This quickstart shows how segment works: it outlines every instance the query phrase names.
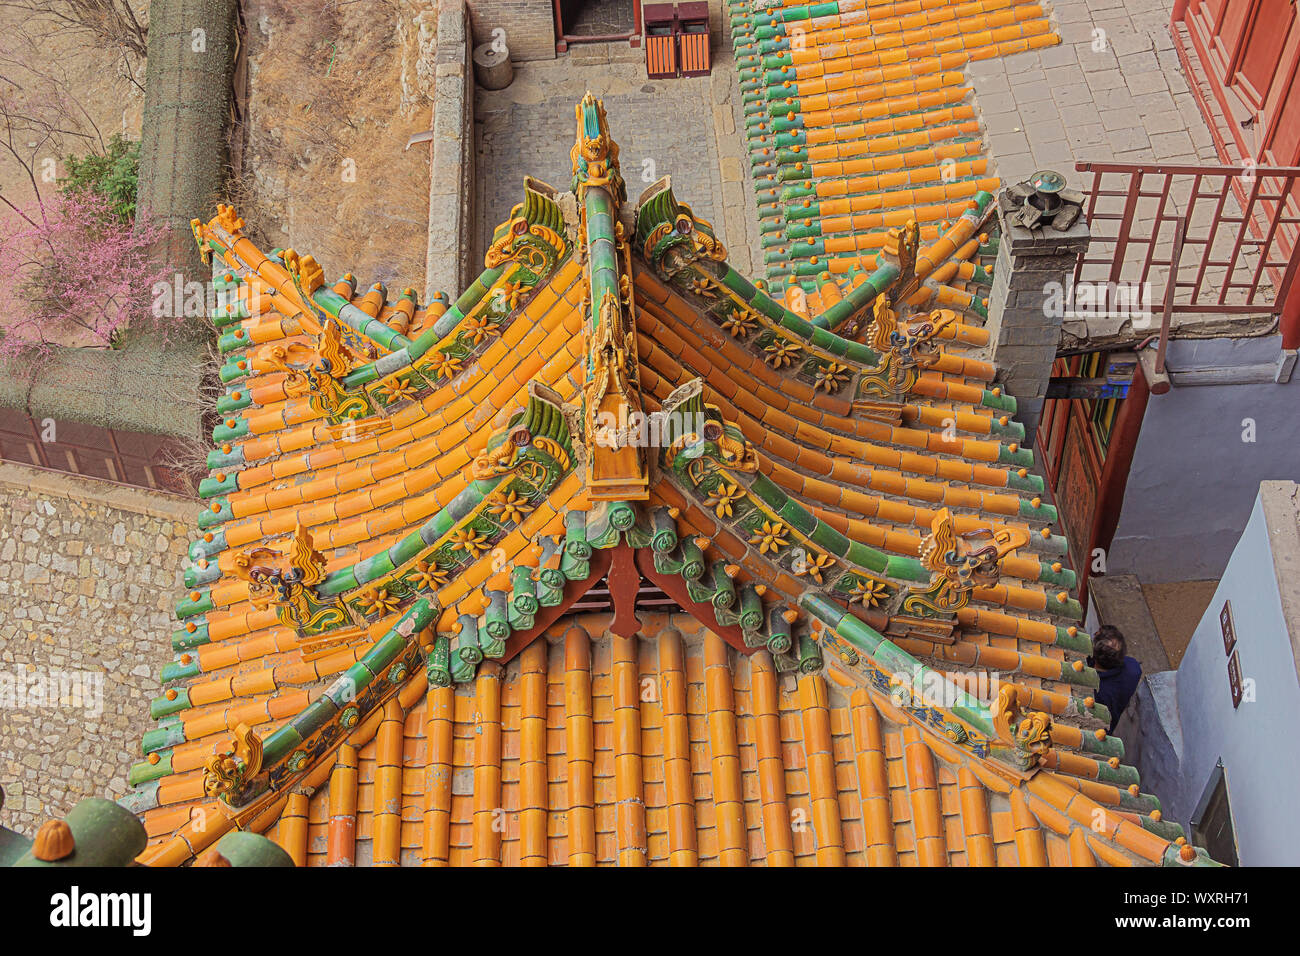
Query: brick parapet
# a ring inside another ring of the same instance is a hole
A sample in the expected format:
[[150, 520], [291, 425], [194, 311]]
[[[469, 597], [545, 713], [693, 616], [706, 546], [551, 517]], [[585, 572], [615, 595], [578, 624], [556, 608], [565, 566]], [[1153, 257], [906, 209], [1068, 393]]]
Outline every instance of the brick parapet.
[[1078, 255], [1089, 247], [1090, 229], [1082, 217], [1065, 233], [1051, 228], [1028, 230], [1010, 221], [1003, 203], [999, 203], [998, 212], [1002, 233], [989, 299], [988, 328], [999, 380], [1018, 403], [1017, 419], [1025, 426], [1026, 443], [1032, 445], [1060, 339], [1064, 303], [1063, 292], [1072, 275]]

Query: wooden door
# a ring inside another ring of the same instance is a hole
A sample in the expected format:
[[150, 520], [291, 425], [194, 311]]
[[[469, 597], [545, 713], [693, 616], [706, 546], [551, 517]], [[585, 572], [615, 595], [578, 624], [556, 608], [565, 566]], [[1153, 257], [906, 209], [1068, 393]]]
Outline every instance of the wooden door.
[[1295, 21], [1295, 10], [1292, 0], [1257, 0], [1256, 11], [1245, 32], [1245, 38], [1239, 52], [1234, 82], [1243, 99], [1256, 109], [1262, 109], [1277, 75], [1283, 48]]
[[1283, 67], [1269, 84], [1269, 93], [1262, 110], [1268, 124], [1262, 133], [1263, 147], [1263, 161], [1271, 165], [1292, 166], [1300, 162], [1300, 72], [1296, 69], [1300, 61], [1300, 24], [1293, 19], [1285, 36], [1278, 39], [1277, 65]]
[[1242, 155], [1266, 164], [1289, 166], [1300, 162], [1300, 96], [1295, 95], [1297, 65], [1300, 61], [1300, 20], [1294, 0], [1192, 0], [1184, 19], [1215, 94], [1225, 114], [1228, 128], [1221, 131], [1233, 140]]
[[[1037, 448], [1061, 521], [1061, 531], [1068, 537], [1071, 563], [1082, 582], [1088, 575], [1092, 548], [1110, 546], [1100, 529], [1113, 524], [1118, 515], [1101, 514], [1099, 508], [1103, 499], [1115, 497], [1103, 494], [1106, 484], [1126, 481], [1126, 457], [1132, 450], [1121, 450], [1117, 465], [1125, 470], [1122, 476], [1107, 466], [1117, 422], [1126, 399], [1054, 399], [1045, 401], [1037, 436]], [[1094, 378], [1105, 372], [1107, 353], [1098, 352], [1056, 359], [1052, 375]], [[1112, 500], [1109, 507], [1118, 507], [1119, 502]]]

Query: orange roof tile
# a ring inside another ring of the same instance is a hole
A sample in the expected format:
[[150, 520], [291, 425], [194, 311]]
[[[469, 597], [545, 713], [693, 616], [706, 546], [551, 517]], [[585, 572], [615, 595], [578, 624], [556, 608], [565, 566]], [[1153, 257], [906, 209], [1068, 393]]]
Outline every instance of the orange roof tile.
[[[1066, 551], [1028, 452], [984, 355], [984, 330], [942, 311], [908, 315], [909, 290], [968, 246], [978, 209], [924, 249], [914, 221], [893, 231], [870, 279], [827, 291], [805, 319], [737, 276], [713, 230], [657, 182], [630, 213], [602, 106], [588, 96], [578, 107], [572, 195], [529, 179], [524, 202], [496, 233], [481, 276], [453, 303], [388, 302], [382, 286], [358, 295], [350, 277], [328, 287], [311, 257], [255, 250], [232, 209], [195, 228], [225, 297], [215, 319], [228, 360], [203, 515], [165, 682], [126, 803], [142, 815], [151, 838], [142, 863], [182, 865], [235, 826], [267, 833], [307, 865], [978, 864], [1168, 862], [1177, 827], [1161, 821], [1115, 739], [1091, 733], [1108, 715], [1095, 703]], [[606, 610], [581, 613], [575, 603], [600, 591]], [[834, 333], [856, 322], [869, 345]], [[639, 600], [649, 585], [664, 595], [657, 606]]]

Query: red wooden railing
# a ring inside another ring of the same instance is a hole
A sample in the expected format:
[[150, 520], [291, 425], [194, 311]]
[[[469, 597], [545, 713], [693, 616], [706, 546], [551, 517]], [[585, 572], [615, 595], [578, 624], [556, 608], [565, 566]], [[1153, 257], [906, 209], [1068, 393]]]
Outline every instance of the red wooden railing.
[[1171, 316], [1181, 314], [1280, 315], [1285, 348], [1300, 345], [1300, 295], [1294, 295], [1300, 233], [1300, 167], [1207, 166], [1078, 162], [1075, 169], [1092, 177], [1086, 184], [1085, 213], [1094, 237], [1088, 253], [1080, 256], [1073, 275], [1076, 289], [1083, 283], [1150, 284], [1150, 302], [1161, 310], [1161, 356]]

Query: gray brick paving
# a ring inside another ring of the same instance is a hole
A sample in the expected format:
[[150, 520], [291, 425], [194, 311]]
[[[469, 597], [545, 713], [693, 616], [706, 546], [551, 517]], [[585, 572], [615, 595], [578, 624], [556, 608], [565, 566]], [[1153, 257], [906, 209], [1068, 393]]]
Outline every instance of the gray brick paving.
[[477, 164], [482, 254], [496, 226], [507, 219], [511, 208], [522, 199], [523, 176], [530, 175], [566, 190], [571, 176], [570, 150], [575, 138], [574, 107], [588, 89], [604, 101], [612, 135], [620, 148], [620, 162], [633, 204], [642, 189], [663, 175], [671, 175], [677, 196], [705, 219], [713, 219], [721, 189], [707, 78], [648, 81], [643, 63], [575, 63], [564, 58], [518, 64], [512, 85], [503, 91], [476, 90]]
[[[1058, 0], [1048, 8], [1063, 43], [1058, 47], [1007, 57], [971, 68], [973, 86], [995, 172], [1009, 184], [1040, 168], [1053, 168], [1063, 173], [1075, 186], [1089, 185], [1074, 169], [1075, 161], [1219, 164], [1212, 138], [1182, 71], [1168, 27], [1173, 0], [1089, 0], [1069, 3]], [[1014, 109], [1005, 107], [1008, 89]], [[1145, 257], [1145, 246], [1132, 253]]]
[[574, 107], [588, 89], [604, 101], [613, 139], [619, 144], [621, 166], [631, 205], [646, 186], [665, 175], [671, 176], [676, 196], [702, 218], [711, 221], [728, 248], [732, 266], [751, 276], [760, 261], [756, 207], [744, 152], [738, 86], [727, 40], [716, 48], [712, 77], [648, 80], [640, 51], [628, 62], [569, 57], [517, 64], [513, 84], [503, 91], [475, 90], [476, 162], [480, 260], [494, 230], [522, 198], [523, 176], [530, 175], [563, 190], [568, 188], [571, 174], [570, 152], [575, 136]]

